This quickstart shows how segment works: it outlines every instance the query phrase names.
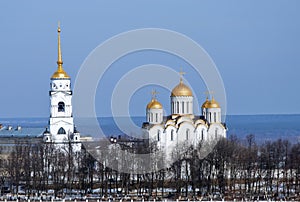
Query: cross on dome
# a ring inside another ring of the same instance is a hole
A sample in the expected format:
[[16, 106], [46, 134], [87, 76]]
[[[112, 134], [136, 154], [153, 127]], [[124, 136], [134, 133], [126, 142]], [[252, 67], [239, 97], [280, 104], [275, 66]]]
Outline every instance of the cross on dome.
[[180, 76], [180, 82], [184, 81], [183, 80], [183, 75], [187, 74], [186, 73], [185, 71], [184, 73], [181, 67], [179, 72]]
[[204, 92], [206, 95], [207, 100], [209, 96], [213, 96], [214, 92], [215, 91], [206, 91]]
[[159, 94], [156, 90], [152, 90], [151, 92], [152, 96], [152, 99], [156, 99], [156, 95]]

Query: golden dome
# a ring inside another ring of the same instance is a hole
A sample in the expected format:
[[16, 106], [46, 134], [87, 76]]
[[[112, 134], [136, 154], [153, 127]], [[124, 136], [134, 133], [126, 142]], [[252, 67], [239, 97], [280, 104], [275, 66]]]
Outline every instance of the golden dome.
[[172, 97], [181, 96], [193, 96], [192, 92], [190, 88], [184, 84], [182, 80], [180, 80], [180, 83], [172, 90], [171, 95]]
[[69, 79], [70, 78], [68, 74], [62, 69], [64, 68], [58, 68], [56, 72], [52, 75], [51, 79]]
[[154, 98], [148, 103], [147, 108], [148, 109], [162, 109], [163, 108], [160, 102], [159, 102]]
[[208, 102], [207, 106], [206, 104], [207, 107], [205, 108], [220, 108], [220, 106], [218, 102], [213, 98], [215, 97], [212, 97], [212, 100]]
[[208, 108], [208, 106], [210, 102], [208, 99], [208, 97], [207, 97], [205, 102], [202, 104], [202, 108]]

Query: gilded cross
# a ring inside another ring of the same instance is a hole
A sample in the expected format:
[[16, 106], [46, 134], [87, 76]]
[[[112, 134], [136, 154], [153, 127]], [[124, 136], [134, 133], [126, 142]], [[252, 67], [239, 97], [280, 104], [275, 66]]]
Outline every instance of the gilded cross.
[[157, 94], [159, 93], [155, 90], [152, 90], [151, 95], [152, 93], [152, 99], [155, 99]]
[[185, 72], [184, 71], [183, 73], [182, 68], [180, 68], [180, 73], [179, 71], [180, 77], [180, 79], [181, 83], [183, 79], [183, 75], [187, 73]]
[[214, 94], [214, 92], [212, 91], [205, 91], [205, 93], [207, 98], [207, 100], [209, 96]]

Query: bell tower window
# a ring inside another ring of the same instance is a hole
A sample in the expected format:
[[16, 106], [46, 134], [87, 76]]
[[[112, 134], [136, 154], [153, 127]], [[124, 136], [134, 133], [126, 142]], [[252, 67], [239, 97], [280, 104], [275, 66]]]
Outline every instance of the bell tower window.
[[66, 132], [62, 126], [58, 131], [58, 134], [66, 134]]
[[64, 102], [59, 102], [58, 105], [58, 112], [65, 112], [65, 106]]

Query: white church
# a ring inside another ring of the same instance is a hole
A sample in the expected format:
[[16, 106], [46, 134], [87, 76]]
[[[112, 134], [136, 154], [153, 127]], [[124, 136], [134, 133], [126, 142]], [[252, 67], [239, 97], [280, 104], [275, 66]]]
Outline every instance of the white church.
[[183, 72], [180, 72], [181, 75], [179, 84], [172, 90], [170, 98], [171, 100], [171, 115], [165, 117], [163, 113], [163, 106], [157, 99], [154, 92], [151, 100], [146, 107], [146, 121], [142, 127], [151, 141], [157, 143], [157, 147], [165, 151], [168, 157], [179, 143], [185, 143], [196, 146], [199, 142], [215, 140], [222, 137], [226, 138], [226, 125], [221, 120], [221, 108], [218, 102], [212, 97], [210, 101], [207, 97], [201, 108], [202, 114], [197, 116], [193, 111], [193, 94], [190, 88], [186, 85], [184, 83], [182, 78]]
[[49, 94], [50, 98], [50, 111], [49, 126], [43, 134], [43, 138], [44, 142], [49, 143], [54, 143], [56, 146], [56, 148], [67, 148], [71, 144], [73, 152], [78, 152], [81, 150], [80, 133], [76, 129], [73, 121], [72, 106], [72, 100], [71, 79], [68, 74], [64, 70], [62, 64], [63, 64], [62, 57], [60, 39], [60, 27], [58, 27], [58, 52], [57, 69], [51, 77]]

